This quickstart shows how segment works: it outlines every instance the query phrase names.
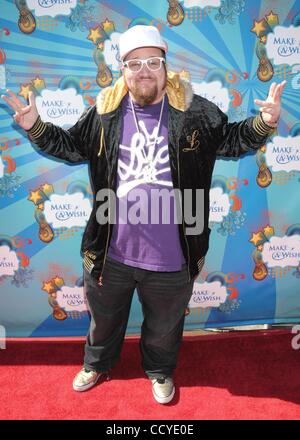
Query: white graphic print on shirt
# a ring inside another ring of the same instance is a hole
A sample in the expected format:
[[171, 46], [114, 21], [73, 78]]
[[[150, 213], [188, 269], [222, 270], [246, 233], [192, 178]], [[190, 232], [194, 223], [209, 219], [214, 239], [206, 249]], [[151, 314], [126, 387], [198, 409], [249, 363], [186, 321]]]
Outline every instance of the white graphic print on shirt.
[[[157, 147], [154, 144], [157, 134], [158, 126], [155, 127], [152, 134], [148, 133], [147, 129], [143, 121], [139, 121], [139, 126], [142, 132], [135, 132], [131, 139], [131, 143], [129, 147], [125, 145], [120, 144], [120, 148], [130, 152], [130, 162], [127, 164], [119, 158], [118, 163], [118, 173], [120, 181], [117, 191], [117, 197], [120, 198], [127, 195], [130, 190], [141, 184], [146, 183], [150, 184], [153, 183], [172, 187], [173, 185], [172, 180], [159, 180], [159, 175], [170, 171], [168, 152], [168, 144]], [[164, 139], [164, 136], [157, 136], [157, 145], [161, 144]], [[164, 164], [169, 164], [166, 167], [162, 168], [159, 167]]]

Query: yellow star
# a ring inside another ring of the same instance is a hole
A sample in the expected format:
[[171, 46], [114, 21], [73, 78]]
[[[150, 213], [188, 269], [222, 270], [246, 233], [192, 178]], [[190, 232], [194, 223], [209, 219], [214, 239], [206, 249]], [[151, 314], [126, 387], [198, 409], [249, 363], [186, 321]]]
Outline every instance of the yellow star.
[[36, 77], [32, 82], [34, 87], [37, 89], [41, 90], [41, 89], [45, 88], [45, 84], [44, 80], [38, 77]]
[[263, 19], [259, 21], [254, 20], [254, 25], [250, 32], [252, 32], [256, 33], [257, 37], [260, 37], [262, 33], [266, 30], [265, 25], [266, 23], [264, 19]]
[[65, 284], [64, 281], [64, 279], [60, 277], [56, 276], [57, 277], [53, 278], [53, 282], [54, 282], [56, 286], [60, 288], [61, 287]]
[[264, 238], [262, 232], [257, 232], [259, 233], [254, 233], [253, 232], [252, 237], [249, 241], [253, 243], [255, 247], [256, 245], [257, 247], [258, 243], [262, 244], [260, 242], [264, 240]]
[[267, 225], [263, 230], [264, 233], [268, 238], [274, 235], [274, 228], [269, 225]]
[[101, 42], [97, 44], [97, 49], [101, 50], [102, 52], [104, 48], [104, 42]]
[[88, 37], [86, 38], [90, 40], [96, 45], [98, 40], [103, 38], [106, 37], [102, 34], [101, 29], [98, 25], [97, 27], [93, 28], [90, 29], [90, 33]]
[[55, 292], [55, 289], [53, 285], [52, 281], [48, 281], [50, 282], [44, 282], [43, 285], [42, 290], [46, 291], [49, 295], [50, 294]]
[[53, 193], [54, 191], [54, 189], [52, 185], [47, 183], [46, 183], [40, 187], [43, 192], [48, 195], [49, 193]]
[[21, 88], [18, 94], [21, 96], [23, 96], [27, 101], [29, 92], [31, 90], [30, 85], [31, 84], [23, 84], [22, 83]]
[[109, 34], [115, 31], [115, 29], [114, 22], [110, 21], [106, 18], [104, 22], [101, 22], [101, 24], [105, 32], [105, 33]]
[[273, 13], [273, 11], [272, 11], [269, 13], [270, 14], [265, 16], [267, 22], [272, 28], [279, 24], [279, 20], [278, 15]]
[[30, 197], [29, 195], [28, 200], [32, 201], [36, 206], [41, 199], [42, 201], [42, 197], [39, 190], [35, 191], [30, 191]]

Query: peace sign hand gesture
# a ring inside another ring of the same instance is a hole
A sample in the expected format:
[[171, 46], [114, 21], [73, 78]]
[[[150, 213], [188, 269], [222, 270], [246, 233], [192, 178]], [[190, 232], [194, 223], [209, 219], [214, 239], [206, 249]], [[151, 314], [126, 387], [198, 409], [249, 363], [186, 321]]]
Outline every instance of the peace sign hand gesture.
[[280, 116], [281, 108], [281, 96], [284, 88], [286, 84], [286, 81], [284, 81], [279, 84], [275, 83], [275, 82], [271, 84], [268, 95], [267, 99], [264, 101], [257, 99], [254, 100], [255, 104], [260, 105], [260, 110], [263, 121], [268, 125], [272, 126], [276, 126]]
[[17, 97], [18, 96], [9, 89], [7, 89], [7, 92], [10, 96], [10, 98], [2, 94], [1, 97], [15, 112], [13, 116], [14, 120], [24, 129], [27, 130], [31, 129], [38, 118], [39, 115], [37, 109], [34, 95], [32, 91], [29, 92], [29, 104], [26, 105]]

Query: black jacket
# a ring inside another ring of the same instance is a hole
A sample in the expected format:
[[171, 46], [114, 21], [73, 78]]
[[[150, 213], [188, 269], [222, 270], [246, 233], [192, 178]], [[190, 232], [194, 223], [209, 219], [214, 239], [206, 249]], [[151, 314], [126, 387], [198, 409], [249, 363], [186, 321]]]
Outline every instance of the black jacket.
[[[179, 188], [182, 194], [181, 207], [184, 206], [184, 189], [191, 189], [194, 198], [196, 189], [204, 189], [204, 227], [202, 233], [195, 235], [186, 235], [186, 227], [192, 226], [186, 224], [183, 215], [183, 223], [178, 225], [182, 250], [188, 264], [190, 279], [196, 277], [200, 269], [203, 258], [208, 250], [210, 230], [208, 226], [209, 212], [209, 193], [214, 165], [217, 156], [237, 157], [251, 150], [255, 150], [263, 146], [271, 130], [263, 122], [259, 116], [248, 118], [240, 122], [228, 123], [228, 118], [216, 105], [201, 97], [193, 94], [188, 82], [179, 78], [178, 74], [168, 73], [167, 93], [169, 102], [168, 122], [170, 167], [174, 188]], [[104, 188], [116, 189], [117, 163], [122, 123], [121, 101], [128, 91], [121, 77], [114, 86], [103, 90], [97, 97], [97, 104], [87, 109], [75, 125], [69, 129], [65, 130], [50, 123], [44, 123], [39, 119], [29, 132], [29, 136], [44, 152], [72, 163], [88, 161], [89, 165], [91, 184], [94, 196], [92, 212], [83, 235], [81, 249], [86, 269], [102, 281], [102, 273], [114, 224], [101, 225], [97, 222], [96, 213], [102, 202], [96, 200], [97, 191]]]

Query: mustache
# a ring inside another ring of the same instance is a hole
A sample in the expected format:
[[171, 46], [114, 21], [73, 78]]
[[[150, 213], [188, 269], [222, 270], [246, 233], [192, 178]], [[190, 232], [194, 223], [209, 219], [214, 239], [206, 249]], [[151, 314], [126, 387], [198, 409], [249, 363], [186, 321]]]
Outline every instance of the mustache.
[[144, 75], [144, 74], [136, 78], [136, 80], [147, 79], [155, 79], [155, 77], [147, 75]]

